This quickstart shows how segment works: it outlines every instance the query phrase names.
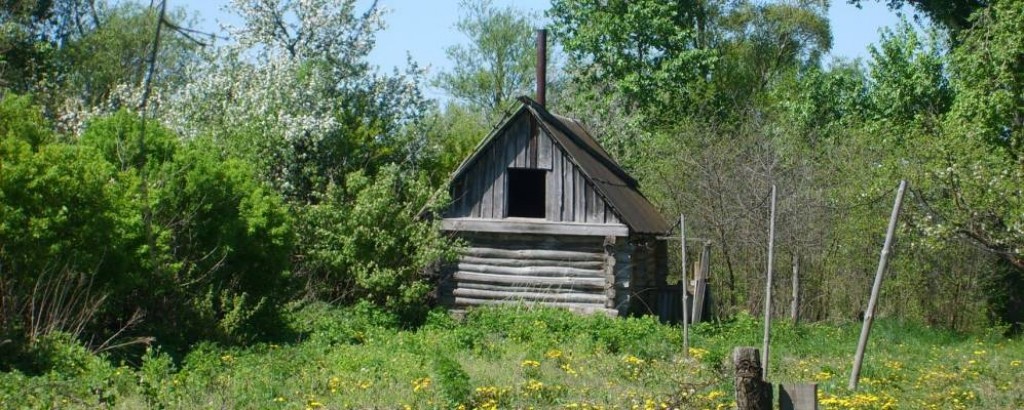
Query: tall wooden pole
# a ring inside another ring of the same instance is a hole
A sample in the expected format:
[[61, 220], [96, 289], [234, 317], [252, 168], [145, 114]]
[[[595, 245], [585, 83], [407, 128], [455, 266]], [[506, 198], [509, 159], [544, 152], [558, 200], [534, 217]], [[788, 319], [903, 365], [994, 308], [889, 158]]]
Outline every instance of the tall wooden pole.
[[799, 320], [799, 265], [800, 261], [799, 256], [795, 251], [792, 256], [792, 295], [790, 311], [791, 309], [791, 319], [793, 324], [797, 324]]
[[689, 342], [688, 327], [689, 309], [687, 305], [688, 300], [687, 293], [687, 265], [686, 242], [685, 219], [683, 213], [680, 216], [681, 265], [681, 272], [680, 283], [682, 292], [682, 306], [683, 312], [682, 316], [683, 336], [683, 353], [684, 357], [689, 357]]
[[864, 315], [864, 319], [855, 357], [848, 387], [851, 390], [856, 390], [859, 379], [859, 375], [867, 342], [871, 328], [884, 273], [887, 266], [890, 249], [905, 190], [907, 184], [905, 180], [901, 180], [887, 230], [886, 237], [881, 254], [868, 305], [867, 310]]
[[763, 379], [767, 380], [769, 365], [769, 355], [770, 337], [771, 315], [772, 286], [775, 226], [776, 200], [776, 187], [773, 183], [771, 193], [769, 239], [767, 265], [767, 273], [765, 299], [764, 326], [763, 347], [762, 352]]

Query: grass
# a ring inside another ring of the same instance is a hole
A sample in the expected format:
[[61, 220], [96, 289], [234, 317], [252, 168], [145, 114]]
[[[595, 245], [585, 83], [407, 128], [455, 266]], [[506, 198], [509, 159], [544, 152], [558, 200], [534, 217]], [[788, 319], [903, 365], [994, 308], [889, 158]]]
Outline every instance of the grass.
[[[760, 323], [745, 314], [723, 324], [703, 324], [694, 328], [690, 360], [680, 356], [680, 328], [661, 325], [650, 318], [617, 319], [595, 316], [582, 317], [558, 310], [487, 309], [470, 312], [464, 321], [456, 322], [442, 312], [434, 312], [425, 324], [415, 329], [400, 329], [393, 317], [362, 307], [339, 309], [314, 304], [295, 311], [290, 322], [300, 336], [290, 343], [229, 347], [201, 344], [178, 360], [154, 347], [136, 363], [113, 365], [66, 341], [50, 351], [56, 365], [47, 373], [31, 377], [17, 372], [0, 374], [0, 408], [260, 408], [283, 409], [348, 408], [552, 408], [575, 409], [612, 408], [732, 408], [732, 369], [727, 359], [734, 346], [760, 346]], [[774, 328], [770, 376], [772, 382], [817, 382], [823, 409], [955, 408], [1024, 409], [1024, 390], [1017, 385], [1024, 377], [1024, 342], [997, 335], [960, 335], [884, 320], [876, 322], [858, 392], [846, 390], [859, 323], [840, 325], [811, 324], [794, 326], [782, 323]]]

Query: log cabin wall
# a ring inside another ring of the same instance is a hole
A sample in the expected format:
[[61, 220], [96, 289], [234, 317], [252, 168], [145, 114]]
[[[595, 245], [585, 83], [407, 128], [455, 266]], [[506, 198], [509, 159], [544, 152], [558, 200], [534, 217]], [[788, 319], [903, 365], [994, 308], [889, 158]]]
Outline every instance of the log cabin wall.
[[579, 312], [627, 315], [631, 300], [629, 289], [630, 283], [632, 246], [623, 238], [591, 236], [476, 233], [463, 232], [458, 235], [468, 244], [456, 263], [447, 266], [443, 272], [440, 287], [441, 300], [445, 305], [459, 309], [482, 305], [509, 303], [539, 304], [569, 308]]
[[657, 308], [658, 292], [666, 285], [667, 265], [667, 244], [652, 237], [640, 236], [631, 238], [631, 246], [632, 270], [630, 274], [630, 295], [633, 300], [629, 314], [633, 315], [654, 314], [658, 312]]
[[450, 189], [453, 202], [444, 215], [448, 218], [467, 218], [500, 219], [508, 217], [508, 168], [538, 169], [547, 171], [545, 189], [545, 219], [549, 221], [607, 224], [621, 224], [620, 220], [580, 170], [560, 148], [541, 130], [533, 122], [533, 118], [522, 110], [471, 165], [468, 169], [452, 182]]

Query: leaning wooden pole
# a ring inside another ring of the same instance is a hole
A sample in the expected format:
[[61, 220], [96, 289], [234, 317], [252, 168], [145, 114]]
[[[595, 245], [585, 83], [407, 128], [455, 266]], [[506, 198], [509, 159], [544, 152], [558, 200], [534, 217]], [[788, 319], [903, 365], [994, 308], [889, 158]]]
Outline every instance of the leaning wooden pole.
[[897, 221], [907, 183], [905, 180], [901, 180], [887, 229], [886, 238], [882, 250], [867, 309], [865, 313], [849, 383], [849, 390], [856, 390], [858, 384], [860, 371], [868, 338], [871, 328], [884, 273], [887, 266], [892, 240], [894, 236]]
[[763, 379], [767, 380], [769, 365], [769, 355], [770, 337], [771, 315], [772, 285], [775, 226], [776, 200], [776, 187], [773, 183], [771, 192], [770, 215], [769, 238], [767, 264], [767, 273], [765, 299], [764, 326], [764, 332], [762, 353]]
[[688, 325], [689, 309], [687, 305], [688, 300], [687, 293], [687, 265], [686, 242], [685, 219], [683, 213], [680, 216], [681, 267], [681, 275], [680, 280], [682, 304], [683, 350], [683, 357], [689, 357], [689, 342]]

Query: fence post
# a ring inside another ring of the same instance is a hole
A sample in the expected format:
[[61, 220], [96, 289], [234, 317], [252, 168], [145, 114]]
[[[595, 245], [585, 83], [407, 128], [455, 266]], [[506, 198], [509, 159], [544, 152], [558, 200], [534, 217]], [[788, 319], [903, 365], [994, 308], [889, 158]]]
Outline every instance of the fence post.
[[774, 248], [775, 221], [776, 201], [776, 187], [773, 183], [771, 191], [770, 222], [769, 231], [769, 242], [768, 246], [766, 284], [764, 322], [764, 329], [762, 359], [761, 362], [764, 367], [763, 378], [767, 380], [769, 365], [770, 333], [771, 320], [772, 288]]
[[683, 348], [683, 357], [689, 357], [689, 347], [688, 318], [689, 314], [688, 310], [687, 279], [688, 278], [687, 271], [686, 239], [685, 220], [684, 215], [680, 214], [680, 231], [681, 253], [681, 261], [682, 267], [680, 280], [682, 304]]
[[897, 222], [905, 190], [907, 184], [905, 180], [901, 180], [891, 215], [884, 244], [882, 250], [867, 309], [865, 313], [862, 327], [848, 387], [851, 390], [856, 390], [858, 384], [860, 371], [868, 338], [871, 328], [884, 273], [886, 269], [892, 240], [894, 236]]
[[799, 267], [800, 259], [798, 254], [795, 251], [792, 256], [792, 297], [790, 311], [791, 309], [791, 319], [794, 325], [799, 322]]
[[772, 385], [762, 379], [763, 369], [760, 362], [759, 351], [752, 347], [736, 347], [733, 352], [732, 358], [735, 369], [735, 397], [738, 410], [772, 410]]

